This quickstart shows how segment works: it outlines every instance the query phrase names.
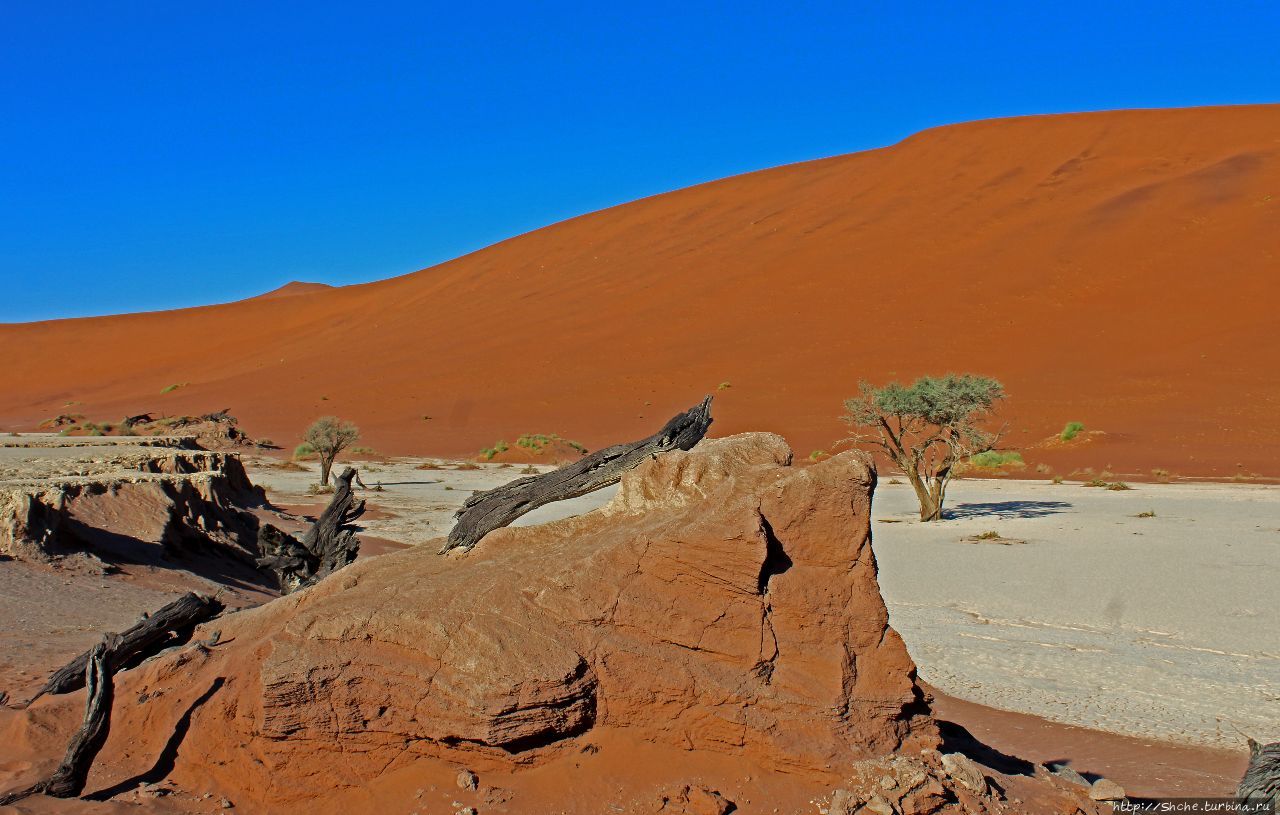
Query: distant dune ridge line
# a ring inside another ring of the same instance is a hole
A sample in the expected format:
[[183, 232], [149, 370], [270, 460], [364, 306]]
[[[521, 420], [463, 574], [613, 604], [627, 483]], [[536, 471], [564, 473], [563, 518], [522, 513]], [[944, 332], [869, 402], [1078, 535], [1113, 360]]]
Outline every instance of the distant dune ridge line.
[[[860, 378], [878, 382], [954, 370], [997, 376], [1007, 387], [1011, 445], [1024, 448], [1056, 434], [1072, 419], [1107, 434], [1058, 456], [1070, 465], [1136, 471], [1160, 467], [1185, 475], [1280, 474], [1279, 380], [1268, 374], [1280, 349], [1276, 318], [1280, 281], [1280, 105], [1054, 115], [977, 122], [925, 131], [890, 147], [751, 173], [633, 202], [540, 229], [429, 269], [373, 284], [336, 288], [295, 284], [247, 301], [178, 311], [0, 326], [0, 429], [29, 428], [78, 400], [77, 412], [103, 419], [145, 411], [200, 412], [229, 405], [252, 435], [292, 441], [315, 416], [334, 413], [358, 422], [368, 444], [384, 452], [471, 456], [497, 439], [556, 432], [593, 449], [632, 437], [718, 385], [716, 435], [752, 429], [782, 432], [800, 453], [827, 448], [845, 431], [837, 418]], [[189, 384], [161, 396], [173, 381]]]

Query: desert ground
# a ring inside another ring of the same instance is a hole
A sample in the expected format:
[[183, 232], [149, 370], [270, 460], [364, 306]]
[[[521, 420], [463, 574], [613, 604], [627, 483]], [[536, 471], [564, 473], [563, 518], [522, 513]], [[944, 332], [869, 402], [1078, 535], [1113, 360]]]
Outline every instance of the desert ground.
[[[1222, 749], [1240, 749], [1241, 734], [1268, 731], [1280, 717], [1280, 613], [1270, 599], [1280, 581], [1280, 487], [1230, 484], [1140, 484], [1127, 491], [1008, 479], [960, 479], [951, 488], [948, 521], [920, 524], [911, 487], [889, 476], [880, 480], [873, 505], [875, 551], [892, 624], [904, 637], [925, 681], [951, 696], [1068, 724], [1140, 738]], [[363, 479], [377, 491], [365, 493], [376, 514], [361, 524], [375, 537], [418, 546], [448, 533], [453, 513], [470, 493], [503, 484], [521, 471], [509, 466], [404, 458], [362, 465]], [[279, 470], [263, 459], [249, 470], [276, 503], [314, 511], [314, 464], [301, 471]], [[614, 486], [580, 498], [544, 506], [516, 520], [516, 525], [533, 525], [597, 509], [617, 494]], [[965, 540], [992, 531], [1005, 540]]]
[[[31, 430], [55, 415], [73, 412], [101, 422], [148, 410], [176, 415], [228, 407], [253, 433], [291, 449], [312, 419], [332, 413], [359, 423], [367, 446], [389, 453], [472, 458], [480, 448], [527, 433], [557, 433], [593, 449], [646, 435], [651, 425], [715, 392], [718, 435], [762, 429], [783, 434], [802, 457], [842, 437], [841, 405], [863, 379], [876, 383], [928, 373], [975, 370], [1005, 382], [1012, 446], [1063, 475], [1083, 466], [1130, 476], [1161, 468], [1183, 476], [1280, 476], [1280, 437], [1273, 432], [1280, 382], [1259, 374], [1280, 352], [1274, 309], [1280, 248], [1280, 104], [1039, 116], [977, 122], [927, 130], [890, 147], [754, 172], [617, 206], [525, 234], [429, 269], [372, 284], [335, 288], [293, 286], [277, 296], [178, 311], [0, 326], [0, 364], [0, 430]], [[1065, 447], [1045, 443], [1072, 420], [1102, 434]], [[91, 353], [104, 342], [128, 353]]]

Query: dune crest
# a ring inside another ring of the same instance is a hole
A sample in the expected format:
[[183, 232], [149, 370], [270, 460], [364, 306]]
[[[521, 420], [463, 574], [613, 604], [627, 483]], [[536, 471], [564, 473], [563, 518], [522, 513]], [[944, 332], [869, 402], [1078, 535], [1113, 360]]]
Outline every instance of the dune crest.
[[[995, 375], [1007, 384], [1015, 447], [1030, 448], [1074, 421], [1104, 432], [1085, 444], [1036, 453], [1054, 464], [1135, 471], [1159, 467], [1187, 475], [1277, 474], [1280, 440], [1271, 421], [1280, 383], [1258, 373], [1280, 350], [1275, 315], [1280, 232], [1280, 105], [1127, 111], [985, 121], [929, 130], [887, 148], [756, 172], [633, 202], [541, 229], [430, 269], [373, 284], [165, 313], [0, 326], [0, 344], [19, 351], [0, 359], [0, 425], [32, 427], [72, 398], [105, 417], [159, 408], [192, 411], [229, 405], [255, 435], [291, 440], [316, 415], [337, 413], [359, 422], [370, 445], [389, 452], [472, 456], [498, 439], [554, 433], [594, 449], [626, 437], [721, 383], [718, 432], [764, 428], [784, 433], [802, 452], [827, 448], [841, 435], [840, 404], [862, 378], [879, 381], [954, 370]], [[160, 399], [159, 391], [172, 381], [191, 384]]]

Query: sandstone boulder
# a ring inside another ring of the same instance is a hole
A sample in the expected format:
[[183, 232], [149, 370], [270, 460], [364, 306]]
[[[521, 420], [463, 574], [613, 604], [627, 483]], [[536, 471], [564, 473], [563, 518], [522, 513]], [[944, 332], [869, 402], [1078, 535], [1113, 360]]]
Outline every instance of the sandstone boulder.
[[213, 649], [187, 649], [120, 677], [122, 697], [148, 701], [118, 709], [107, 749], [123, 767], [149, 768], [183, 717], [188, 723], [172, 776], [193, 789], [262, 790], [259, 807], [297, 802], [339, 786], [356, 786], [423, 756], [448, 757], [478, 769], [539, 761], [592, 727], [624, 728], [653, 743], [745, 756], [780, 770], [828, 769], [836, 763], [931, 747], [938, 738], [904, 644], [890, 626], [877, 583], [869, 520], [875, 473], [857, 453], [846, 453], [809, 467], [791, 467], [791, 451], [780, 437], [758, 433], [705, 441], [689, 452], [672, 452], [648, 461], [624, 477], [618, 496], [600, 511], [540, 526], [496, 530], [468, 554], [439, 557], [429, 545], [358, 562], [315, 587], [218, 621], [224, 643]]

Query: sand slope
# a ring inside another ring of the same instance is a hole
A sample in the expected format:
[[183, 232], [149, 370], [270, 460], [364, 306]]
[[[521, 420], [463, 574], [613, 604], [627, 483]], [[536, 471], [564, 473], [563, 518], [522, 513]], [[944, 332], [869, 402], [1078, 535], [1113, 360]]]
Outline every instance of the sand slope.
[[557, 433], [592, 447], [647, 434], [662, 420], [727, 381], [716, 402], [716, 435], [754, 429], [785, 433], [802, 456], [841, 435], [840, 404], [862, 378], [880, 380], [955, 369], [983, 371], [1007, 382], [1016, 445], [1030, 445], [1075, 419], [1108, 434], [1076, 449], [1047, 455], [1056, 465], [1139, 470], [1160, 466], [1184, 474], [1280, 473], [1280, 434], [1272, 420], [1280, 404], [1280, 382], [1268, 373], [1280, 348], [1276, 316], [1280, 263], [1280, 105], [1050, 116], [979, 122], [923, 132], [889, 148], [773, 169], [649, 198], [554, 225], [439, 266], [383, 282], [174, 312], [0, 326], [0, 425], [29, 427], [78, 400], [77, 412], [105, 418], [146, 410], [181, 412], [231, 407], [253, 434], [290, 445], [313, 417], [333, 412], [359, 422], [371, 446], [402, 453], [464, 454], [523, 433]]

